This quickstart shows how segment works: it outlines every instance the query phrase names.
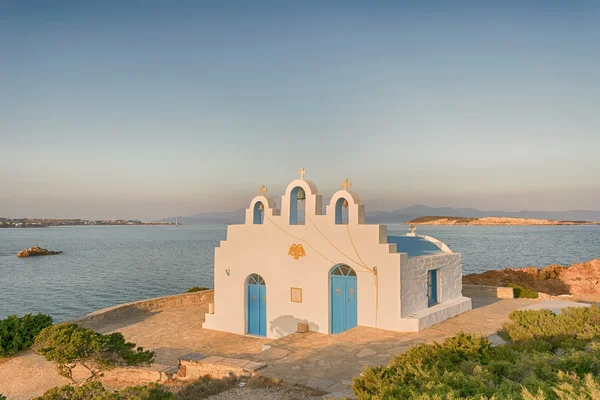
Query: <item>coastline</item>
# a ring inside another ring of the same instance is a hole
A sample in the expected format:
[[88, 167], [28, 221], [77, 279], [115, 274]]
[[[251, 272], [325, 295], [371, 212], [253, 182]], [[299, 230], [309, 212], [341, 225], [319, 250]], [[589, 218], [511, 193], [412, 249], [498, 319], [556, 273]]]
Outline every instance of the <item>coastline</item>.
[[462, 217], [440, 216], [423, 216], [403, 223], [407, 225], [457, 226], [465, 225], [472, 226], [565, 226], [600, 225], [600, 222], [590, 221], [562, 221], [541, 219], [529, 218], [501, 217], [486, 217], [476, 218]]

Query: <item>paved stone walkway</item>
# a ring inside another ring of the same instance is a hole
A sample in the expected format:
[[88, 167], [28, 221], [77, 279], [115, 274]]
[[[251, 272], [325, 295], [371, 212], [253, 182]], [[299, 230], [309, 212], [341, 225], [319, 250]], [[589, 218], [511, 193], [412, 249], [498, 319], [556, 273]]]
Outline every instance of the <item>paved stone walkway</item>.
[[[351, 395], [350, 385], [353, 377], [360, 375], [365, 366], [385, 365], [395, 356], [418, 344], [441, 341], [462, 331], [488, 336], [495, 334], [511, 311], [534, 303], [539, 300], [515, 299], [473, 298], [473, 310], [443, 322], [418, 333], [401, 333], [365, 327], [358, 327], [338, 335], [326, 335], [317, 333], [293, 334], [277, 340], [272, 340], [202, 329], [206, 306], [191, 306], [141, 313], [138, 317], [124, 321], [120, 324], [99, 328], [101, 332], [121, 331], [127, 339], [147, 348], [154, 349], [158, 356], [153, 368], [159, 370], [176, 365], [180, 355], [192, 352], [199, 352], [209, 355], [248, 359], [267, 363], [267, 367], [261, 370], [261, 375], [279, 378], [290, 383], [296, 383], [320, 390]], [[263, 343], [272, 347], [268, 350], [261, 351]]]
[[474, 309], [470, 311], [436, 325], [419, 333], [401, 333], [365, 327], [358, 327], [338, 335], [327, 335], [315, 333], [293, 334], [268, 343], [273, 348], [249, 357], [254, 360], [267, 362], [267, 367], [261, 370], [261, 375], [280, 378], [285, 381], [299, 384], [328, 392], [352, 396], [350, 387], [353, 377], [359, 376], [365, 366], [387, 365], [393, 357], [420, 343], [439, 342], [462, 331], [488, 336], [496, 333], [511, 311], [537, 302], [537, 300], [511, 299], [473, 298]]

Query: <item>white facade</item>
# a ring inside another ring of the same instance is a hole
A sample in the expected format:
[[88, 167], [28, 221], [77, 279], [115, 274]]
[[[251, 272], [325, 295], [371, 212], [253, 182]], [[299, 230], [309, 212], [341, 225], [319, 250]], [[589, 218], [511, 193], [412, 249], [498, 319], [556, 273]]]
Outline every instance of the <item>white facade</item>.
[[[228, 226], [227, 237], [215, 250], [214, 275], [215, 295], [214, 314], [206, 314], [205, 328], [241, 334], [256, 333], [253, 325], [257, 321], [255, 311], [249, 303], [256, 300], [248, 281], [251, 274], [259, 274], [264, 280], [262, 297], [266, 319], [261, 317], [259, 322], [266, 325], [260, 334], [272, 338], [282, 337], [296, 331], [298, 322], [308, 322], [309, 330], [329, 334], [339, 328], [340, 307], [335, 298], [341, 291], [332, 283], [347, 280], [350, 289], [345, 310], [346, 324], [354, 318], [359, 325], [391, 330], [415, 332], [470, 309], [470, 299], [462, 296], [462, 267], [460, 254], [453, 253], [441, 242], [425, 236], [408, 235], [388, 238], [386, 225], [365, 225], [364, 207], [355, 193], [344, 190], [335, 193], [323, 214], [322, 199], [313, 183], [302, 179], [291, 181], [282, 197], [281, 209], [276, 209], [273, 201], [263, 195], [255, 197], [246, 211], [245, 224]], [[436, 270], [434, 287], [437, 304], [428, 306], [428, 270]], [[335, 266], [340, 264], [351, 267], [356, 273], [348, 277], [331, 277], [330, 273]], [[298, 202], [298, 188], [303, 188], [305, 195], [305, 210], [296, 218], [295, 206]], [[347, 213], [347, 220], [340, 221], [340, 212]], [[304, 223], [293, 224], [305, 214]], [[345, 199], [348, 206], [342, 206]]]

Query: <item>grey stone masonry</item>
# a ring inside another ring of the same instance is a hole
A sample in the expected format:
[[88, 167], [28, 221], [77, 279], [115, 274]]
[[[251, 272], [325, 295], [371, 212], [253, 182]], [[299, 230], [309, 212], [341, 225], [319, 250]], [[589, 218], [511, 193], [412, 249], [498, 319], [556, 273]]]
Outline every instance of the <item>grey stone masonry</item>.
[[233, 375], [238, 376], [250, 376], [255, 375], [257, 371], [265, 367], [265, 363], [253, 361], [245, 359], [231, 358], [216, 356], [206, 356], [200, 353], [190, 353], [180, 357], [177, 378], [179, 380], [194, 380], [206, 375], [209, 375], [215, 378], [221, 378]]
[[457, 253], [453, 254], [435, 255], [408, 258], [408, 263], [401, 263], [401, 317], [405, 318], [416, 312], [427, 309], [427, 272], [434, 269], [438, 269], [438, 301], [442, 303], [462, 296], [462, 270], [461, 255]]

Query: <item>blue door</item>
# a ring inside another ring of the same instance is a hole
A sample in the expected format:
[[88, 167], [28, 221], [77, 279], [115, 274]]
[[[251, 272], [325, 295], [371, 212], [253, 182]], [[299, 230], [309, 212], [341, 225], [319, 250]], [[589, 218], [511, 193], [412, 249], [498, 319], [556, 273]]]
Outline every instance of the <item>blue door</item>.
[[430, 307], [437, 304], [438, 302], [437, 276], [437, 270], [430, 270], [427, 274], [427, 289], [428, 307]]
[[356, 326], [357, 324], [357, 279], [355, 271], [348, 266], [340, 265], [335, 267], [331, 272], [330, 279], [330, 311], [331, 333], [335, 334], [343, 332]]
[[247, 291], [248, 295], [247, 304], [248, 310], [247, 314], [248, 324], [248, 334], [266, 336], [266, 287], [263, 278], [257, 274], [253, 274], [249, 277]]

